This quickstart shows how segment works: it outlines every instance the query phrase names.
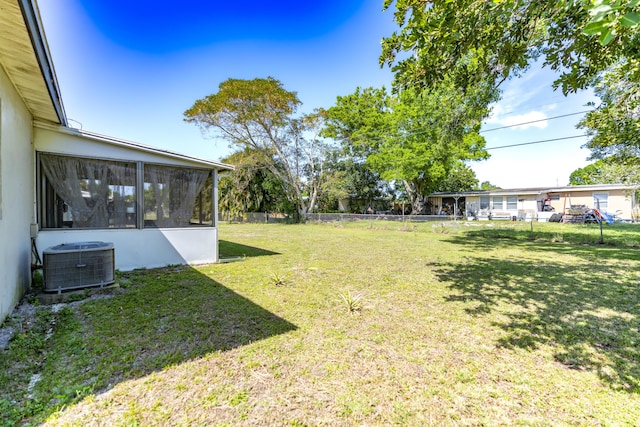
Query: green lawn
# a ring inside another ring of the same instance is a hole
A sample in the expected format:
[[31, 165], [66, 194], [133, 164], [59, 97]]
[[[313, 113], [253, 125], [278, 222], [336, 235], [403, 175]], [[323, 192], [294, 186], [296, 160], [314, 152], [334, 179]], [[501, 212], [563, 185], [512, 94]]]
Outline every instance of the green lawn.
[[109, 299], [92, 299], [54, 312], [41, 308], [36, 319], [16, 325], [21, 331], [0, 356], [0, 424], [91, 425], [125, 426], [172, 425], [322, 425], [333, 426], [370, 425], [640, 425], [640, 227], [635, 225], [606, 226], [602, 245], [598, 226], [499, 222], [402, 224], [383, 221], [364, 221], [357, 223], [286, 225], [220, 224], [220, 252], [231, 262], [197, 267], [171, 267], [118, 274], [121, 288]]

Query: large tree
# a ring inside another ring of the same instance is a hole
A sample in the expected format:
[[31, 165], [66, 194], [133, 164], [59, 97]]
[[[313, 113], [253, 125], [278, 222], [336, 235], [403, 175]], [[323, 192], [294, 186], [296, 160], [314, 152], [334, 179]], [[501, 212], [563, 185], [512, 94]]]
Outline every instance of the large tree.
[[352, 213], [362, 213], [371, 207], [375, 208], [378, 201], [392, 199], [392, 192], [387, 181], [383, 180], [378, 173], [372, 170], [363, 159], [356, 158], [342, 151], [335, 151], [327, 163], [326, 173], [321, 194], [318, 201], [320, 211], [338, 210], [340, 200], [348, 200], [348, 210]]
[[492, 190], [501, 189], [500, 187], [490, 183], [490, 181], [484, 181], [479, 184], [479, 186], [474, 189], [481, 190]]
[[295, 116], [297, 109], [301, 103], [295, 92], [287, 91], [278, 80], [271, 77], [265, 79], [257, 78], [252, 80], [228, 79], [220, 84], [218, 92], [197, 100], [184, 114], [186, 122], [194, 123], [214, 136], [225, 139], [232, 146], [240, 150], [251, 149], [261, 164], [282, 183], [287, 200], [295, 206], [297, 214], [303, 214], [314, 207], [322, 179], [323, 171], [323, 159], [326, 148], [323, 140], [318, 137], [322, 117], [318, 114]]
[[[232, 216], [237, 216], [249, 212], [279, 212], [292, 214], [296, 207], [288, 201], [286, 196], [283, 192], [284, 186], [280, 179], [274, 175], [266, 165], [262, 163], [260, 156], [253, 149], [247, 149], [233, 153], [221, 161], [234, 165], [234, 170], [221, 175], [219, 184], [220, 212], [227, 212]], [[275, 166], [282, 167], [280, 164]]]
[[622, 58], [627, 58], [626, 69], [631, 75], [633, 81], [638, 81], [640, 37], [637, 30], [640, 19], [640, 0], [391, 0], [385, 0], [384, 8], [396, 7], [395, 18], [401, 30], [383, 40], [383, 48], [380, 61], [393, 66], [397, 87], [417, 87], [432, 86], [452, 75], [458, 85], [463, 87], [482, 81], [498, 86], [506, 79], [522, 72], [535, 60], [542, 57], [545, 65], [561, 73], [555, 83], [565, 94], [589, 86], [595, 76]]
[[595, 91], [601, 102], [580, 121], [578, 127], [586, 130], [590, 138], [585, 146], [591, 150], [593, 159], [605, 159], [609, 162], [616, 161], [622, 164], [639, 166], [640, 152], [640, 81], [634, 81], [624, 61], [610, 68], [600, 81], [595, 85]]
[[616, 184], [636, 185], [640, 183], [640, 171], [636, 165], [640, 163], [639, 159], [633, 159], [631, 163], [626, 163], [617, 159], [609, 158], [599, 160], [584, 167], [574, 170], [569, 177], [570, 185]]
[[479, 182], [473, 170], [464, 162], [460, 161], [453, 167], [448, 175], [434, 191], [447, 192], [451, 192], [468, 191], [477, 188]]
[[488, 158], [484, 139], [479, 133], [481, 121], [489, 112], [486, 106], [496, 97], [496, 93], [485, 86], [469, 86], [465, 91], [458, 89], [450, 82], [445, 82], [432, 89], [421, 91], [407, 89], [394, 96], [388, 95], [385, 89], [357, 89], [355, 93], [345, 97], [338, 97], [337, 103], [326, 112], [326, 135], [337, 139], [352, 152], [366, 159], [366, 164], [388, 181], [397, 180], [401, 181], [411, 201], [413, 213], [425, 213], [426, 196], [446, 183], [450, 176], [464, 161]]

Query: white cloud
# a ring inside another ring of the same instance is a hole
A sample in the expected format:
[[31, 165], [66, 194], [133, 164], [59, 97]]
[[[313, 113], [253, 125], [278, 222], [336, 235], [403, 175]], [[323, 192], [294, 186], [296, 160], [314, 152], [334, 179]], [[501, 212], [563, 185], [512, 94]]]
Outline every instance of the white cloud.
[[527, 113], [502, 117], [496, 115], [492, 116], [488, 123], [493, 123], [500, 126], [513, 126], [513, 129], [521, 129], [523, 130], [532, 127], [542, 129], [547, 128], [548, 122], [546, 114], [540, 111], [532, 111]]
[[492, 128], [510, 126], [513, 130], [518, 129], [523, 130], [532, 127], [542, 129], [546, 128], [548, 124], [547, 115], [541, 111], [532, 111], [521, 114], [513, 114], [503, 115], [503, 108], [498, 103], [494, 108], [491, 114], [484, 123], [487, 124], [492, 124], [484, 130], [489, 130]]

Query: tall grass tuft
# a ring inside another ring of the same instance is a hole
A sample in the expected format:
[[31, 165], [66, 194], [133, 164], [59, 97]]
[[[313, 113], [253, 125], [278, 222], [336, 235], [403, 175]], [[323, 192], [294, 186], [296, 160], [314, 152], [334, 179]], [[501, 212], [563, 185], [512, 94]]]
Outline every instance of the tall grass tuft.
[[281, 286], [285, 286], [287, 283], [285, 276], [277, 273], [273, 273], [270, 279], [270, 284], [280, 287]]
[[340, 296], [344, 303], [346, 308], [347, 312], [351, 314], [357, 314], [361, 312], [363, 308], [364, 296], [363, 292], [353, 293], [348, 291], [345, 293], [341, 293]]

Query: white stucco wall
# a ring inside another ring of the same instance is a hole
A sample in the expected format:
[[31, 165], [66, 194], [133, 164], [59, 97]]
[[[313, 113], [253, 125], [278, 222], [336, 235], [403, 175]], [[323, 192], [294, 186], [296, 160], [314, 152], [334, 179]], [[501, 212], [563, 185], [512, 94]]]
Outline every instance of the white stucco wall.
[[539, 195], [532, 195], [518, 195], [518, 211], [512, 215], [517, 215], [523, 211], [526, 215], [523, 219], [527, 221], [538, 219], [546, 220], [546, 215], [540, 215], [541, 213], [538, 208], [538, 203]]
[[[489, 212], [498, 213], [503, 216], [507, 213], [510, 217], [517, 216], [522, 213], [526, 213], [526, 217], [523, 218], [527, 220], [535, 219], [538, 212], [538, 202], [539, 196], [530, 194], [520, 195], [515, 195], [518, 200], [516, 209], [506, 209], [506, 196], [514, 196], [514, 194], [504, 193], [497, 193], [495, 194], [489, 194], [491, 209], [480, 210], [480, 196], [470, 196], [466, 197], [466, 205], [468, 209], [473, 203], [483, 219], [487, 219]], [[495, 195], [502, 197], [503, 203], [501, 207], [495, 207], [493, 204]]]
[[[40, 254], [49, 247], [64, 243], [91, 241], [113, 242], [116, 268], [123, 271], [139, 268], [153, 268], [176, 264], [204, 264], [218, 261], [218, 230], [213, 227], [188, 227], [182, 228], [109, 229], [81, 230], [68, 229], [44, 230], [38, 231], [37, 247]], [[195, 160], [172, 157], [116, 143], [113, 144], [99, 140], [52, 129], [36, 127], [34, 138], [36, 151], [63, 154], [84, 157], [133, 161], [193, 167], [211, 167]]]
[[1, 67], [0, 68], [0, 323], [11, 312], [30, 285], [31, 272], [30, 225], [34, 220], [34, 153], [32, 143], [32, 118], [26, 107]]
[[189, 167], [208, 167], [194, 159], [170, 157], [159, 153], [150, 152], [143, 149], [137, 150], [133, 147], [109, 143], [80, 135], [75, 135], [55, 130], [36, 126], [34, 132], [34, 142], [36, 151], [58, 154], [64, 154], [82, 157], [119, 160], [132, 161], [139, 161]]
[[218, 262], [217, 243], [217, 229], [210, 227], [194, 227], [189, 228], [154, 229], [82, 230], [45, 230], [38, 232], [37, 245], [40, 254], [49, 247], [65, 243], [89, 241], [97, 241], [110, 242], [114, 244], [115, 268], [122, 271], [131, 270], [137, 268], [154, 268], [177, 264], [200, 264]]

